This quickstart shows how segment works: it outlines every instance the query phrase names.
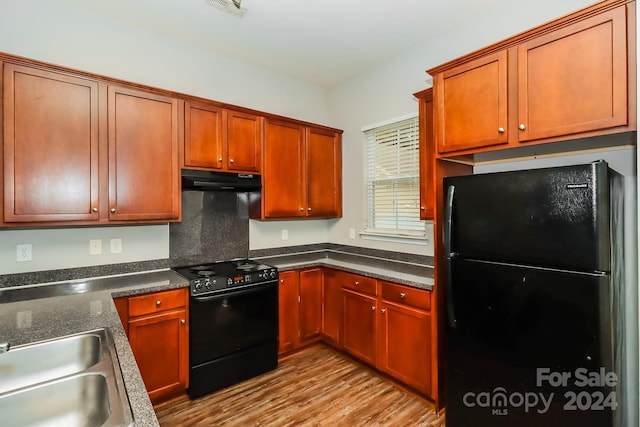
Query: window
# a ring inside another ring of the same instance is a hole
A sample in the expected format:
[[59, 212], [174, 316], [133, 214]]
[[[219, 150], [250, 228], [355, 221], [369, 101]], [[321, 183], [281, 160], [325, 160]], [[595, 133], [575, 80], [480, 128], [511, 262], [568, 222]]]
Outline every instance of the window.
[[394, 122], [364, 129], [367, 139], [366, 155], [367, 193], [367, 219], [364, 234], [373, 234], [419, 238], [425, 238], [425, 223], [420, 220], [419, 167], [419, 133], [417, 116], [413, 115]]

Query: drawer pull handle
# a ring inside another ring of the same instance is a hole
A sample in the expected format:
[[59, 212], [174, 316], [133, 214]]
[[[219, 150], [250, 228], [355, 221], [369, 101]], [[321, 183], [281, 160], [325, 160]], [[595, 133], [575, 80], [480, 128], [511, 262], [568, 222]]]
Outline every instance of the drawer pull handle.
[[156, 302], [156, 306], [159, 307], [161, 304], [161, 300], [157, 300]]
[[405, 298], [406, 294], [403, 292], [400, 293], [400, 298], [403, 299]]

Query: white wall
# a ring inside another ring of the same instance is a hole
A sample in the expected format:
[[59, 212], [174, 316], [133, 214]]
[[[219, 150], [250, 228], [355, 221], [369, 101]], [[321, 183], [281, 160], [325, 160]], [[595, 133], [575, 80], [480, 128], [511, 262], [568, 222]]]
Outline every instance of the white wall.
[[[213, 54], [87, 11], [61, 0], [0, 0], [0, 51], [128, 81], [230, 103], [321, 124], [332, 125], [328, 121], [328, 91], [266, 70]], [[147, 227], [120, 227], [35, 230], [0, 230], [0, 274], [168, 258], [168, 225]], [[290, 230], [290, 242], [327, 242], [327, 221], [313, 221], [300, 224], [283, 225]], [[104, 252], [99, 256], [88, 256], [88, 242], [96, 236], [123, 237], [123, 252], [116, 257]], [[251, 222], [251, 247], [259, 248], [271, 246], [273, 225]], [[32, 243], [34, 261], [15, 263], [16, 243]]]

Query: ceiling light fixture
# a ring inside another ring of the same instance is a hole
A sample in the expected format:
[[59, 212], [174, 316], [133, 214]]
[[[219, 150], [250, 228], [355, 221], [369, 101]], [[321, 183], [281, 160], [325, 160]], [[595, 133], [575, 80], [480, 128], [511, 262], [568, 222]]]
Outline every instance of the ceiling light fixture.
[[241, 6], [241, 0], [205, 0], [205, 3], [210, 6], [217, 8], [235, 16], [242, 17], [246, 13], [247, 9]]

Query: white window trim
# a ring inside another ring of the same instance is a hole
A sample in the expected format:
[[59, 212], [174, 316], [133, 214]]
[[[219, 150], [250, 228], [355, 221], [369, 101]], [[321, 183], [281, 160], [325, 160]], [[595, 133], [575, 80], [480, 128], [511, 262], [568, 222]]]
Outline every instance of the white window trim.
[[[361, 238], [365, 240], [371, 240], [418, 245], [424, 246], [428, 245], [428, 239], [426, 231], [426, 221], [422, 221], [425, 223], [425, 230], [421, 232], [402, 231], [386, 233], [377, 229], [371, 229], [366, 227], [367, 221], [365, 218], [362, 231], [358, 233]], [[416, 112], [394, 118], [371, 124], [363, 126], [360, 130], [364, 133], [373, 129], [409, 119], [413, 119], [418, 117], [418, 113]], [[368, 183], [367, 168], [367, 156], [363, 156], [364, 166], [364, 181]], [[365, 206], [364, 213], [368, 216], [368, 192], [365, 191], [364, 202]], [[365, 136], [365, 145], [367, 144], [367, 140]], [[366, 154], [366, 146], [364, 151]]]

